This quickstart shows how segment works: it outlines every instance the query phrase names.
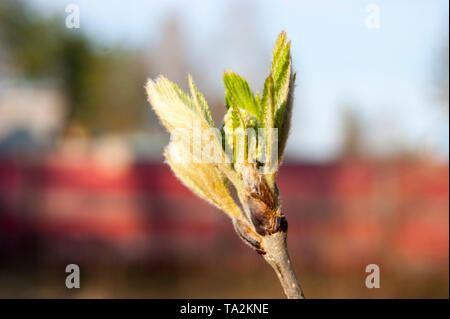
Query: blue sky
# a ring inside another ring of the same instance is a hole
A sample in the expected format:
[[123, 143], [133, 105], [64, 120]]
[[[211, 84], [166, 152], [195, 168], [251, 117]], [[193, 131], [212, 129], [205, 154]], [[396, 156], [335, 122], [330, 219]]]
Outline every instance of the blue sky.
[[[253, 88], [260, 88], [269, 67], [271, 47], [279, 31], [285, 29], [292, 42], [293, 65], [298, 73], [297, 97], [293, 119], [295, 123], [288, 146], [289, 154], [314, 159], [328, 159], [336, 156], [342, 142], [342, 109], [346, 104], [354, 109], [363, 127], [363, 137], [368, 151], [383, 154], [403, 143], [413, 150], [419, 150], [431, 140], [433, 145], [444, 157], [448, 157], [448, 112], [438, 103], [433, 83], [436, 70], [440, 65], [437, 60], [448, 40], [448, 0], [397, 0], [376, 1], [340, 0], [297, 1], [293, 0], [263, 1], [199, 1], [89, 0], [29, 0], [43, 13], [63, 12], [68, 3], [79, 4], [81, 12], [81, 28], [105, 46], [114, 43], [150, 47], [157, 41], [161, 27], [168, 15], [174, 15], [179, 19], [186, 45], [186, 53], [193, 62], [192, 74], [203, 74], [199, 86], [211, 87], [221, 95], [221, 76], [224, 69], [232, 69], [247, 77]], [[365, 28], [366, 6], [372, 2], [380, 7], [380, 29]]]

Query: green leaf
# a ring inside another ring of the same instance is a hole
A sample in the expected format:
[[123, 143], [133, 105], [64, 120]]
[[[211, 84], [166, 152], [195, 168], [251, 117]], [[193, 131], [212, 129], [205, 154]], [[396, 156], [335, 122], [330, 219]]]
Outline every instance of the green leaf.
[[[265, 154], [265, 161], [264, 165], [266, 169], [270, 169], [273, 165], [272, 160], [272, 154], [273, 150], [272, 148], [274, 141], [274, 137], [271, 130], [274, 126], [274, 86], [272, 74], [266, 79], [264, 86], [263, 94], [261, 102], [261, 127], [266, 129], [265, 133], [263, 137], [264, 146]], [[274, 174], [269, 174], [265, 177], [271, 189], [275, 188], [274, 187]]]
[[[190, 109], [199, 114], [195, 108], [194, 103], [189, 95], [184, 92], [176, 83], [172, 82], [169, 81], [168, 89], [166, 90], [166, 94], [168, 95], [173, 94], [177, 96], [181, 102], [190, 108]], [[169, 92], [171, 88], [172, 92]]]
[[211, 115], [210, 110], [204, 97], [198, 90], [192, 79], [191, 75], [188, 75], [189, 85], [190, 90], [192, 98], [193, 101], [196, 108], [197, 112], [203, 116], [210, 125], [212, 127], [214, 127], [214, 122]]
[[233, 72], [225, 72], [223, 78], [224, 83], [226, 90], [226, 95], [225, 100], [228, 107], [232, 106], [240, 108], [248, 112], [257, 118], [258, 118], [259, 114], [259, 109], [258, 104], [252, 92], [248, 83], [244, 78]]
[[233, 108], [232, 108], [227, 111], [227, 112], [224, 117], [224, 124], [222, 129], [225, 135], [225, 144], [226, 142], [231, 149], [233, 141], [232, 138], [234, 130], [240, 126], [240, 120]]
[[261, 97], [259, 92], [257, 90], [255, 97], [256, 101], [258, 105], [261, 105]]
[[226, 178], [220, 169], [211, 164], [197, 163], [185, 160], [185, 146], [173, 141], [166, 147], [164, 153], [167, 162], [177, 177], [192, 191], [200, 197], [219, 208], [232, 218], [236, 218], [241, 220], [245, 218], [241, 210], [236, 204], [230, 192]]
[[286, 41], [286, 32], [283, 30], [279, 35], [274, 46], [273, 52], [272, 65], [272, 69], [276, 68], [274, 66], [274, 65], [278, 59], [280, 53], [285, 45]]
[[263, 95], [261, 101], [261, 109], [260, 120], [262, 128], [274, 128], [274, 95], [273, 97], [274, 90], [274, 86], [272, 74], [266, 79], [264, 86]]
[[287, 141], [290, 129], [293, 103], [293, 90], [295, 82], [295, 73], [291, 78], [289, 85], [288, 94], [287, 99], [284, 105], [284, 107], [277, 110], [275, 116], [275, 122], [278, 128], [278, 160], [280, 164], [282, 158]]
[[290, 41], [286, 42], [286, 33], [282, 30], [274, 46], [272, 61], [272, 74], [274, 90], [274, 127], [278, 128], [278, 142], [279, 162], [283, 154], [287, 139], [290, 126], [290, 122], [292, 105], [292, 92], [295, 78], [292, 74], [291, 68]]
[[224, 145], [233, 152], [229, 153], [226, 149], [227, 156], [232, 156], [234, 169], [240, 173], [241, 163], [236, 163], [248, 157], [248, 139], [244, 138], [244, 144], [239, 143], [242, 139], [242, 135], [249, 128], [255, 128], [255, 137], [257, 133], [257, 121], [254, 116], [246, 111], [235, 106], [231, 105], [224, 117], [224, 125], [222, 129], [225, 138]]
[[291, 75], [291, 65], [290, 46], [291, 42], [286, 42], [286, 35], [283, 31], [278, 38], [275, 45], [273, 53], [272, 68], [272, 73], [274, 84], [275, 110], [282, 108], [286, 102], [289, 91], [289, 86]]
[[146, 89], [150, 104], [166, 128], [170, 132], [177, 128], [183, 128], [188, 129], [191, 122], [198, 119], [202, 119], [195, 110], [193, 101], [174, 83], [162, 76], [159, 76], [155, 81], [151, 80], [147, 80]]
[[[258, 150], [258, 155], [264, 150], [265, 160], [264, 167], [268, 168], [267, 172], [273, 172], [273, 167], [277, 168], [282, 157], [287, 140], [290, 127], [290, 122], [292, 110], [292, 93], [295, 77], [292, 73], [291, 68], [291, 57], [290, 50], [291, 42], [287, 41], [286, 34], [283, 30], [278, 37], [273, 50], [272, 59], [272, 66], [271, 73], [265, 82], [262, 96], [258, 95], [254, 96], [246, 80], [240, 76], [233, 72], [225, 72], [223, 77], [226, 90], [225, 98], [225, 102], [228, 112], [225, 118], [225, 127], [232, 132], [238, 128], [246, 129], [249, 127], [260, 128], [274, 128], [278, 129], [278, 154], [270, 154], [277, 151], [272, 146], [275, 141], [271, 131], [265, 132], [264, 137], [265, 149]], [[275, 174], [267, 173], [265, 177], [268, 180], [269, 184], [273, 184]], [[278, 155], [278, 162], [275, 161]]]
[[[236, 154], [235, 141], [235, 130], [240, 127], [242, 127], [242, 121], [239, 115], [236, 111], [232, 106], [227, 112], [224, 117], [224, 124], [222, 130], [224, 135], [224, 139], [223, 146], [228, 148], [227, 153], [226, 151], [226, 156], [230, 156], [233, 160], [234, 163]], [[233, 151], [230, 154], [228, 151], [229, 150]]]

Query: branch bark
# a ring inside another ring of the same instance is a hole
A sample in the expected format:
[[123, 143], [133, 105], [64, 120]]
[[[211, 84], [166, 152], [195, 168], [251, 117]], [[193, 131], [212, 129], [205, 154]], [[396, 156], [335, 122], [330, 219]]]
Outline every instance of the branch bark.
[[289, 256], [287, 248], [286, 235], [286, 231], [280, 231], [273, 234], [264, 236], [262, 238], [263, 249], [266, 253], [263, 255], [266, 261], [271, 265], [278, 277], [285, 293], [288, 299], [303, 299], [305, 298], [302, 290], [297, 278]]

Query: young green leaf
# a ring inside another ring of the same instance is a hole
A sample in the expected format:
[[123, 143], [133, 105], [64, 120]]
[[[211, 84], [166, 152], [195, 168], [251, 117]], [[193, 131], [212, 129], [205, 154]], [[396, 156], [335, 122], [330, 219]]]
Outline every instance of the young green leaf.
[[278, 109], [275, 115], [275, 123], [281, 123], [275, 125], [279, 125], [278, 132], [278, 161], [280, 164], [284, 152], [290, 130], [292, 113], [293, 101], [293, 89], [295, 84], [295, 80], [296, 76], [295, 77], [295, 73], [291, 78], [289, 85], [288, 94], [287, 99], [283, 108]]
[[[194, 154], [202, 154], [202, 143], [190, 143], [192, 140], [201, 141], [203, 131], [212, 128], [212, 120], [208, 109], [202, 95], [191, 85], [196, 97], [192, 99], [187, 95], [175, 84], [164, 77], [160, 76], [154, 81], [149, 79], [146, 85], [146, 89], [149, 101], [153, 109], [169, 132], [177, 136], [181, 130], [187, 137], [187, 145], [183, 145], [179, 148], [178, 152], [187, 162], [191, 161]], [[215, 166], [223, 173], [236, 185], [239, 183], [229, 163], [222, 163]], [[216, 143], [214, 149], [222, 149], [221, 137], [217, 136], [208, 143]], [[198, 123], [199, 127], [194, 129], [194, 123]], [[222, 160], [224, 157], [224, 153], [220, 154]]]
[[240, 166], [244, 160], [249, 160], [248, 156], [257, 155], [254, 153], [249, 154], [249, 146], [248, 148], [249, 138], [245, 134], [247, 129], [254, 129], [256, 138], [257, 126], [257, 122], [254, 116], [245, 111], [235, 106], [231, 106], [224, 117], [224, 124], [223, 129], [226, 147], [232, 151], [230, 155], [232, 156], [234, 169], [238, 172], [240, 172]]
[[290, 41], [286, 42], [286, 33], [282, 30], [274, 46], [272, 62], [272, 74], [274, 90], [274, 127], [278, 128], [278, 154], [279, 162], [281, 160], [287, 140], [290, 126], [291, 111], [292, 105], [292, 94], [295, 78], [292, 74], [291, 69]]
[[197, 119], [202, 121], [203, 117], [198, 114], [193, 102], [190, 97], [185, 94], [177, 85], [166, 78], [161, 76], [154, 81], [149, 79], [146, 85], [146, 90], [148, 95], [148, 99], [153, 109], [169, 132], [171, 132], [176, 129], [185, 128], [189, 128], [193, 121]]
[[272, 74], [265, 80], [263, 94], [261, 101], [260, 120], [262, 128], [274, 128], [274, 95], [273, 97], [274, 89], [274, 84]]
[[273, 53], [272, 64], [272, 74], [274, 83], [275, 111], [283, 107], [286, 102], [288, 94], [289, 88], [289, 84], [291, 76], [291, 70], [290, 41], [286, 43], [286, 35], [284, 30], [279, 36], [276, 42]]
[[[272, 147], [274, 142], [274, 137], [272, 133], [272, 129], [274, 128], [274, 86], [272, 74], [267, 77], [264, 86], [263, 95], [261, 101], [261, 113], [260, 117], [261, 121], [261, 127], [265, 129], [263, 134], [264, 150], [264, 157], [265, 161], [264, 165], [266, 170], [270, 170], [270, 169], [274, 163], [272, 163], [272, 152], [274, 151]], [[273, 190], [275, 181], [274, 182], [275, 173], [271, 173], [266, 175], [267, 182], [272, 190]]]
[[272, 69], [276, 68], [274, 66], [279, 57], [280, 53], [284, 47], [286, 42], [286, 33], [283, 29], [283, 31], [281, 31], [278, 37], [274, 46], [272, 57]]
[[224, 145], [226, 147], [231, 151], [229, 155], [234, 161], [236, 156], [235, 139], [234, 134], [235, 130], [241, 127], [241, 120], [239, 115], [236, 111], [234, 107], [230, 107], [224, 117], [224, 124], [222, 130], [225, 138]]
[[206, 120], [210, 125], [212, 127], [214, 127], [214, 122], [211, 115], [210, 110], [204, 97], [198, 90], [192, 79], [191, 75], [188, 75], [189, 85], [190, 90], [193, 101], [196, 107], [198, 113], [203, 115]]
[[258, 104], [253, 94], [247, 81], [242, 77], [235, 73], [230, 71], [224, 73], [223, 79], [226, 90], [226, 103], [228, 107], [232, 106], [240, 108], [248, 112], [257, 118], [258, 118], [259, 114], [259, 109]]
[[222, 210], [231, 218], [244, 219], [243, 213], [234, 201], [228, 187], [225, 176], [216, 168], [212, 164], [207, 164], [190, 162], [185, 160], [185, 150], [184, 146], [177, 143], [171, 142], [165, 150], [164, 154], [169, 165], [177, 177], [191, 190], [200, 197]]

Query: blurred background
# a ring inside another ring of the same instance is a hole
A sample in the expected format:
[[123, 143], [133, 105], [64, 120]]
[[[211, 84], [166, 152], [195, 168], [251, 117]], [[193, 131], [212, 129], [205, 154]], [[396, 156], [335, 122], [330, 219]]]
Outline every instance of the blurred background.
[[[449, 109], [448, 0], [380, 1], [345, 1], [173, 1], [1, 0], [0, 5], [0, 297], [54, 297], [73, 298], [124, 297], [283, 298], [283, 294], [275, 274], [265, 262], [238, 239], [227, 216], [194, 196], [176, 180], [162, 158], [162, 149], [170, 139], [147, 104], [143, 87], [147, 78], [163, 74], [186, 90], [189, 71], [208, 100], [218, 127], [225, 110], [222, 71], [230, 68], [247, 78], [254, 91], [261, 90], [270, 67], [271, 51], [278, 33], [284, 28], [292, 42], [293, 65], [297, 75], [292, 131], [278, 183], [289, 225], [289, 250], [307, 298], [449, 298]], [[81, 289], [65, 288], [65, 265], [75, 263], [81, 267]], [[367, 264], [377, 264], [382, 272], [380, 289], [365, 288]], [[68, 4], [79, 6], [80, 28], [66, 28]]]

